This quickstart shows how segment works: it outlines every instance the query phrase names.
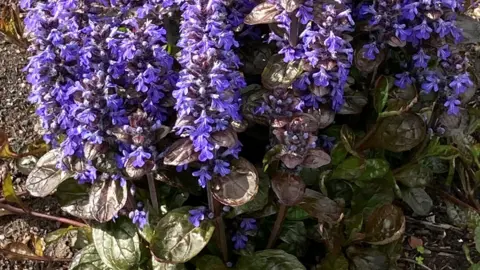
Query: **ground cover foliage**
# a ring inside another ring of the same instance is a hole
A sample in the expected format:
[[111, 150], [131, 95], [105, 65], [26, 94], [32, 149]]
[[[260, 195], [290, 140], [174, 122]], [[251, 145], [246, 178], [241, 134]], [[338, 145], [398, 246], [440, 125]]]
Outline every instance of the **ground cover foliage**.
[[[360, 269], [397, 269], [406, 225], [405, 209], [417, 216], [428, 216], [434, 204], [430, 191], [442, 194], [450, 206], [449, 215], [463, 218], [463, 224], [480, 237], [478, 189], [480, 177], [479, 115], [476, 92], [478, 80], [469, 45], [477, 44], [476, 21], [464, 15], [472, 4], [454, 0], [361, 1], [271, 0], [265, 2], [214, 0], [58, 0], [54, 1], [22, 0], [19, 5], [4, 5], [0, 32], [31, 55], [25, 70], [31, 89], [30, 101], [35, 104], [43, 141], [18, 154], [10, 149], [6, 135], [0, 137], [0, 158], [13, 159], [28, 176], [25, 186], [32, 197], [56, 196], [64, 211], [75, 218], [61, 221], [72, 225], [49, 234], [47, 244], [74, 230], [79, 234], [78, 251], [69, 269]], [[5, 171], [1, 210], [29, 212], [12, 188], [11, 177]], [[469, 257], [473, 269], [480, 267]], [[13, 248], [8, 254], [22, 254]], [[25, 11], [22, 24], [20, 10]]]

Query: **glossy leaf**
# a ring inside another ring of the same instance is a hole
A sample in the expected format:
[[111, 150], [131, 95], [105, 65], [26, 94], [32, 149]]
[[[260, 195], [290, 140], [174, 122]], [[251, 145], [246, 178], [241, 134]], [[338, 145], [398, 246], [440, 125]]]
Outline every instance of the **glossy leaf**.
[[61, 228], [49, 233], [45, 236], [45, 242], [48, 244], [55, 242], [59, 240], [65, 236], [71, 231], [75, 230], [78, 228], [71, 226], [70, 226], [66, 228]]
[[194, 151], [193, 144], [190, 138], [181, 138], [173, 143], [168, 149], [165, 154], [164, 159], [164, 165], [180, 166], [188, 164], [194, 161], [198, 160], [199, 153]]
[[270, 187], [270, 182], [268, 177], [264, 172], [259, 172], [259, 188], [257, 193], [252, 200], [242, 205], [233, 207], [232, 211], [228, 215], [228, 217], [231, 217], [243, 214], [244, 213], [249, 213], [262, 210], [266, 206], [268, 202], [268, 198]]
[[216, 256], [210, 255], [205, 255], [195, 260], [195, 265], [197, 270], [228, 270], [228, 269], [220, 258]]
[[75, 255], [69, 267], [69, 270], [107, 270], [111, 269], [104, 264], [100, 258], [99, 254], [98, 254], [94, 245], [90, 244], [84, 248], [79, 252]]
[[172, 264], [168, 263], [160, 262], [156, 260], [153, 257], [151, 258], [152, 270], [185, 270], [187, 269], [184, 264]]
[[334, 169], [332, 174], [331, 179], [339, 179], [354, 180], [358, 178], [364, 173], [366, 166], [365, 161], [355, 156], [351, 156], [346, 159]]
[[401, 152], [410, 150], [422, 142], [426, 134], [426, 126], [424, 121], [417, 114], [411, 113], [405, 113], [403, 114], [384, 118], [378, 126], [372, 141], [375, 146], [380, 147], [393, 152]]
[[35, 167], [37, 162], [38, 162], [38, 158], [34, 156], [25, 156], [27, 157], [23, 157], [16, 159], [16, 166], [19, 172], [24, 175], [28, 175], [32, 172]]
[[374, 107], [377, 112], [377, 113], [381, 113], [385, 107], [388, 99], [390, 89], [393, 87], [394, 83], [394, 78], [390, 76], [386, 76], [380, 75], [382, 76], [379, 76], [376, 82], [374, 90], [373, 101]]
[[252, 200], [258, 192], [259, 182], [259, 176], [257, 170], [250, 162], [243, 158], [239, 158], [231, 162], [231, 173], [225, 176], [218, 176], [213, 179], [212, 191], [215, 199], [226, 205], [233, 206], [237, 206], [242, 205]]
[[317, 148], [318, 149], [310, 149], [308, 150], [304, 159], [301, 165], [306, 168], [313, 168], [313, 169], [321, 167], [329, 164], [331, 161], [330, 155], [322, 150]]
[[50, 195], [58, 186], [60, 184], [71, 176], [71, 174], [67, 172], [62, 171], [56, 168], [56, 165], [62, 155], [61, 153], [61, 149], [55, 149], [48, 152], [38, 160], [37, 164], [33, 171], [28, 175], [26, 182], [26, 188], [32, 196], [40, 197], [44, 197]]
[[433, 178], [431, 170], [427, 167], [417, 163], [406, 167], [395, 173], [395, 180], [399, 182], [408, 187], [415, 188], [428, 186], [427, 185], [431, 182]]
[[134, 265], [139, 265], [141, 260], [141, 249], [140, 238], [137, 232], [136, 226], [127, 217], [121, 217], [115, 221], [116, 222], [100, 224], [93, 227], [92, 231], [93, 241], [100, 258], [104, 264], [111, 268], [121, 270], [123, 269], [128, 270]]
[[96, 220], [102, 223], [111, 220], [125, 204], [127, 200], [127, 185], [120, 187], [120, 182], [112, 179], [108, 179], [103, 181], [96, 181], [92, 186], [90, 191], [89, 202], [93, 216]]
[[274, 23], [278, 21], [274, 18], [281, 13], [281, 10], [277, 9], [276, 5], [271, 3], [265, 2], [256, 6], [251, 12], [251, 13], [246, 16], [244, 20], [244, 23], [249, 25], [262, 24]]
[[402, 192], [402, 198], [412, 209], [417, 215], [425, 216], [428, 215], [433, 206], [433, 202], [429, 195], [426, 193], [424, 189], [420, 188], [410, 188]]
[[340, 220], [342, 213], [342, 208], [334, 201], [330, 199], [324, 195], [316, 191], [310, 189], [306, 189], [304, 196], [302, 200], [298, 205], [301, 208], [306, 211], [309, 215], [318, 219], [319, 223], [324, 222], [333, 224]]
[[262, 73], [262, 83], [264, 87], [268, 89], [283, 88], [288, 88], [303, 71], [303, 62], [298, 60], [292, 61], [285, 63], [283, 60], [283, 55], [277, 54], [270, 58], [267, 65]]
[[401, 209], [391, 204], [387, 204], [374, 210], [370, 215], [366, 221], [365, 225], [365, 229], [366, 239], [370, 244], [377, 245], [384, 245], [392, 242], [398, 240], [402, 236], [405, 231], [405, 218]]
[[386, 160], [382, 159], [367, 159], [365, 162], [365, 169], [358, 179], [360, 181], [367, 181], [369, 180], [381, 178], [386, 175], [390, 168], [389, 169], [389, 164]]
[[89, 192], [89, 188], [88, 185], [79, 184], [77, 180], [72, 178], [70, 178], [65, 181], [61, 183], [58, 187], [56, 192], [55, 195], [58, 199], [61, 205], [65, 205], [72, 201], [83, 198], [88, 197]]
[[190, 223], [189, 218], [188, 207], [184, 207], [170, 212], [160, 220], [155, 229], [155, 233], [151, 242], [151, 250], [156, 259], [163, 262], [176, 263], [183, 263], [188, 261], [195, 256], [206, 246], [213, 234], [215, 227], [212, 221], [208, 220], [202, 221], [200, 227], [195, 227]]
[[294, 174], [288, 173], [279, 173], [272, 178], [272, 188], [276, 195], [280, 203], [285, 205], [290, 206], [294, 205], [301, 201], [305, 192], [306, 185], [303, 181], [300, 176]]
[[288, 12], [293, 12], [301, 6], [305, 2], [302, 0], [281, 0], [280, 3], [281, 7], [282, 7]]
[[237, 270], [257, 270], [261, 269], [268, 270], [294, 270], [307, 270], [298, 260], [295, 256], [289, 254], [282, 250], [268, 249], [270, 250], [265, 250], [256, 252], [251, 256], [244, 256], [240, 257], [236, 267]]

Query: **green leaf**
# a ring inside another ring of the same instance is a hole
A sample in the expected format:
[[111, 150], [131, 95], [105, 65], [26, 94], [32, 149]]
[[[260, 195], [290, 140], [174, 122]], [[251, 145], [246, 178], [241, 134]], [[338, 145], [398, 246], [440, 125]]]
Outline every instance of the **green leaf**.
[[421, 165], [429, 169], [432, 173], [437, 174], [441, 174], [445, 173], [449, 171], [449, 162], [448, 162], [437, 157], [429, 157], [422, 159], [420, 162]]
[[379, 147], [394, 152], [401, 152], [410, 150], [422, 142], [426, 135], [426, 125], [422, 118], [416, 114], [408, 112], [400, 115], [397, 115], [384, 118], [380, 123], [375, 133], [370, 142], [374, 146]]
[[71, 176], [71, 174], [61, 170], [57, 169], [56, 165], [62, 155], [60, 150], [62, 149], [58, 148], [48, 152], [38, 160], [36, 167], [33, 170], [28, 176], [26, 182], [26, 188], [32, 196], [40, 197], [44, 197], [50, 195], [60, 184]]
[[262, 73], [262, 85], [266, 88], [270, 90], [277, 88], [285, 88], [290, 87], [295, 80], [303, 71], [303, 61], [298, 60], [290, 61], [286, 63], [283, 59], [283, 55], [278, 54], [271, 56], [267, 65]]
[[67, 228], [61, 228], [52, 232], [48, 233], [45, 237], [44, 240], [46, 244], [49, 244], [57, 241], [63, 237], [69, 232], [73, 230], [77, 230], [77, 227], [70, 226]]
[[392, 202], [394, 198], [393, 190], [391, 188], [383, 187], [369, 188], [365, 187], [355, 189], [353, 193], [354, 195], [352, 199], [352, 214], [359, 214], [361, 213], [366, 216], [370, 214], [374, 209], [382, 205], [387, 204]]
[[332, 174], [331, 179], [339, 179], [354, 180], [361, 176], [363, 173], [365, 169], [366, 165], [364, 161], [364, 160], [354, 156], [350, 156], [334, 169]]
[[439, 159], [450, 160], [456, 158], [459, 154], [459, 150], [452, 145], [441, 145], [437, 136], [436, 138], [431, 140], [428, 145], [426, 153], [423, 157], [436, 157], [441, 158]]
[[472, 265], [467, 269], [470, 270], [480, 270], [480, 263], [477, 263]]
[[141, 260], [141, 253], [140, 238], [137, 232], [136, 226], [127, 217], [121, 217], [113, 223], [100, 224], [93, 227], [92, 234], [95, 247], [101, 259], [107, 266], [116, 270], [130, 269], [135, 265], [139, 265]]
[[322, 260], [321, 264], [314, 269], [319, 270], [348, 270], [349, 268], [349, 264], [347, 259], [342, 254], [338, 255], [332, 254], [334, 253], [328, 253], [326, 257]]
[[395, 173], [394, 177], [396, 181], [397, 181], [408, 187], [414, 188], [423, 187], [427, 186], [433, 179], [432, 171], [427, 167], [420, 164], [416, 163], [406, 167]]
[[348, 152], [346, 148], [342, 142], [335, 144], [331, 152], [331, 164], [336, 166], [337, 165], [344, 161], [348, 154]]
[[91, 244], [82, 249], [79, 253], [76, 254], [71, 263], [68, 270], [107, 270], [112, 269], [105, 265], [102, 261], [93, 244]]
[[293, 207], [289, 207], [287, 211], [286, 218], [287, 220], [298, 221], [307, 219], [309, 216], [307, 212], [301, 208], [297, 206], [291, 206]]
[[390, 89], [393, 87], [394, 83], [394, 78], [391, 76], [386, 76], [380, 75], [376, 81], [373, 98], [374, 107], [377, 112], [377, 113], [381, 113], [385, 107], [386, 104], [388, 99]]
[[3, 181], [3, 185], [2, 189], [3, 191], [3, 195], [8, 202], [16, 203], [17, 204], [23, 207], [23, 205], [24, 205], [22, 201], [17, 195], [14, 189], [13, 185], [12, 178], [11, 174], [7, 174], [7, 175]]
[[195, 256], [206, 246], [213, 234], [215, 227], [212, 221], [208, 220], [203, 221], [199, 227], [194, 227], [189, 220], [189, 207], [182, 207], [169, 213], [160, 220], [155, 229], [155, 233], [152, 239], [151, 251], [157, 260], [172, 263], [183, 263], [188, 261]]
[[477, 252], [480, 252], [480, 227], [476, 227], [475, 229], [475, 233], [474, 238], [475, 245]]
[[386, 160], [382, 159], [367, 159], [365, 163], [365, 169], [358, 179], [360, 181], [367, 181], [369, 180], [381, 178], [386, 175], [390, 168], [389, 169], [389, 164]]
[[197, 270], [228, 270], [228, 269], [220, 258], [216, 256], [210, 255], [204, 255], [194, 261]]
[[153, 257], [151, 258], [152, 270], [186, 270], [186, 267], [183, 265], [185, 264], [172, 264], [168, 263], [160, 262], [156, 260]]
[[419, 215], [424, 216], [428, 215], [433, 206], [433, 202], [429, 195], [426, 193], [424, 189], [420, 188], [411, 188], [404, 190], [402, 193], [402, 198], [412, 209], [415, 213]]
[[267, 174], [259, 171], [259, 175], [260, 179], [259, 182], [259, 188], [257, 193], [253, 199], [245, 204], [239, 206], [233, 207], [232, 212], [228, 213], [227, 217], [232, 218], [236, 216], [240, 215], [244, 213], [249, 213], [262, 210], [268, 202], [268, 193], [270, 189], [270, 182]]
[[63, 182], [59, 185], [56, 192], [55, 191], [55, 195], [58, 199], [61, 205], [63, 205], [68, 204], [68, 203], [88, 196], [88, 194], [89, 190], [88, 185], [84, 185], [77, 183], [79, 182], [75, 179], [71, 178]]
[[236, 269], [239, 270], [303, 270], [307, 270], [298, 260], [295, 256], [289, 254], [282, 250], [278, 250], [270, 249], [270, 250], [257, 251], [254, 255], [248, 256], [241, 256], [238, 262]]
[[301, 256], [306, 253], [307, 233], [304, 223], [300, 221], [287, 221], [282, 225], [282, 229], [280, 234], [279, 239], [285, 242], [278, 246], [278, 248], [282, 249], [293, 255]]
[[274, 161], [276, 156], [280, 153], [282, 149], [282, 145], [278, 144], [273, 147], [266, 152], [262, 161], [263, 167], [263, 171], [266, 172], [271, 162]]

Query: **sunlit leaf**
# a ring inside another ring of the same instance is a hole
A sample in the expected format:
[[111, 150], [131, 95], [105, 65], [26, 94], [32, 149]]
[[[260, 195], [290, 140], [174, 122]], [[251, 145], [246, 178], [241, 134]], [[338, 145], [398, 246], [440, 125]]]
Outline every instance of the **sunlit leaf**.
[[127, 185], [120, 187], [120, 181], [109, 179], [102, 181], [96, 181], [92, 186], [90, 191], [89, 202], [93, 216], [96, 220], [103, 223], [108, 221], [112, 219], [125, 204], [127, 199]]
[[9, 173], [3, 181], [3, 185], [2, 189], [3, 191], [3, 195], [6, 200], [10, 202], [15, 203], [21, 206], [23, 206], [23, 202], [22, 201], [17, 195], [14, 189], [12, 179], [11, 173], [10, 175]]
[[0, 158], [13, 158], [17, 157], [17, 154], [11, 151], [10, 146], [8, 141], [8, 137], [4, 132], [0, 131]]
[[289, 12], [293, 12], [301, 6], [303, 6], [302, 5], [304, 1], [302, 0], [281, 0], [280, 3], [280, 4], [285, 10], [285, 11]]
[[94, 244], [100, 258], [104, 264], [111, 268], [121, 270], [123, 269], [128, 270], [134, 265], [139, 265], [142, 258], [141, 253], [140, 237], [137, 233], [136, 225], [134, 225], [127, 217], [121, 217], [114, 222], [101, 224], [94, 226], [92, 232]]
[[250, 256], [241, 256], [236, 266], [236, 270], [256, 270], [263, 269], [267, 270], [271, 269], [280, 270], [307, 270], [298, 260], [295, 256], [289, 254], [282, 250], [268, 249], [270, 250], [266, 250], [255, 252], [255, 254]]
[[57, 169], [56, 165], [62, 155], [61, 153], [61, 149], [55, 149], [48, 152], [38, 160], [37, 164], [34, 170], [28, 175], [26, 182], [26, 188], [32, 196], [40, 197], [44, 197], [50, 195], [57, 187], [60, 184], [71, 176], [71, 174], [67, 172]]
[[278, 21], [274, 18], [281, 13], [281, 10], [277, 9], [276, 5], [272, 3], [265, 2], [256, 6], [251, 12], [251, 13], [246, 16], [244, 20], [244, 23], [249, 25], [262, 24], [274, 23]]
[[257, 193], [259, 184], [259, 176], [257, 170], [250, 162], [243, 158], [239, 158], [231, 162], [230, 174], [223, 176], [218, 176], [213, 179], [212, 189], [214, 198], [226, 205], [233, 206], [237, 206], [242, 205], [252, 200]]
[[49, 233], [45, 236], [45, 242], [48, 244], [55, 242], [59, 240], [68, 234], [70, 231], [77, 230], [77, 228], [72, 226], [70, 226], [66, 228], [61, 228]]
[[279, 173], [272, 178], [272, 188], [276, 195], [280, 203], [285, 205], [290, 206], [294, 205], [301, 201], [305, 192], [306, 185], [303, 181], [300, 176], [294, 174], [288, 173]]
[[194, 151], [193, 142], [188, 138], [181, 138], [173, 143], [168, 149], [165, 154], [164, 161], [164, 165], [180, 166], [188, 164], [198, 159], [199, 153]]
[[75, 255], [69, 267], [69, 270], [107, 270], [111, 269], [104, 264], [101, 259], [94, 245], [90, 244], [84, 248], [79, 252]]
[[186, 270], [186, 268], [184, 264], [172, 264], [168, 263], [160, 262], [156, 260], [153, 257], [151, 258], [152, 270]]
[[265, 88], [269, 89], [282, 88], [286, 88], [290, 86], [294, 81], [303, 71], [303, 62], [299, 60], [290, 61], [286, 64], [283, 60], [283, 55], [277, 54], [269, 58], [269, 61], [262, 74], [262, 83]]
[[384, 245], [390, 243], [399, 239], [403, 234], [405, 230], [405, 218], [401, 209], [391, 204], [387, 204], [376, 209], [372, 212], [366, 221], [365, 225], [365, 229], [366, 239], [370, 244], [377, 245]]
[[270, 182], [268, 177], [264, 172], [259, 172], [259, 188], [257, 193], [252, 200], [244, 204], [239, 206], [235, 206], [227, 216], [230, 217], [236, 216], [245, 213], [249, 213], [262, 210], [268, 202], [268, 195], [270, 188]]
[[209, 220], [202, 221], [200, 227], [194, 227], [189, 220], [189, 207], [182, 207], [169, 213], [160, 220], [155, 229], [155, 233], [151, 242], [152, 243], [151, 248], [152, 253], [158, 261], [173, 263], [183, 263], [188, 261], [199, 253], [207, 244], [212, 236], [215, 229], [213, 222]]
[[412, 209], [417, 215], [425, 216], [428, 215], [433, 206], [433, 202], [429, 195], [426, 193], [424, 189], [420, 188], [411, 188], [404, 190], [402, 193], [402, 198]]

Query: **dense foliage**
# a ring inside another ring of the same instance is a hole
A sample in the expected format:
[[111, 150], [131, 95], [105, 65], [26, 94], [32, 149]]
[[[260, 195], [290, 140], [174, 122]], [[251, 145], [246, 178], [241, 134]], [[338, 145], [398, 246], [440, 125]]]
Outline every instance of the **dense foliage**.
[[40, 158], [27, 179], [27, 190], [34, 196], [43, 197], [55, 193], [66, 213], [90, 222], [91, 229], [77, 228], [87, 239], [69, 269], [192, 269], [226, 269], [395, 269], [406, 224], [402, 206], [419, 216], [428, 216], [434, 203], [425, 188], [462, 190], [462, 203], [478, 210], [477, 189], [480, 173], [478, 134], [480, 112], [476, 108], [477, 77], [465, 44], [470, 43], [459, 22], [466, 7], [461, 0], [335, 0], [270, 0], [259, 2], [247, 0], [21, 0], [21, 8], [26, 11], [25, 24], [31, 58], [25, 69], [32, 88], [29, 100], [36, 105], [45, 141], [52, 149]]

